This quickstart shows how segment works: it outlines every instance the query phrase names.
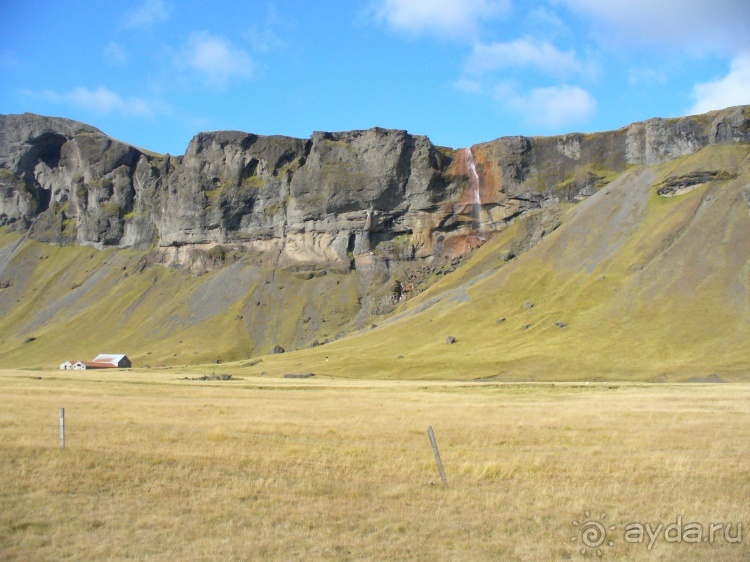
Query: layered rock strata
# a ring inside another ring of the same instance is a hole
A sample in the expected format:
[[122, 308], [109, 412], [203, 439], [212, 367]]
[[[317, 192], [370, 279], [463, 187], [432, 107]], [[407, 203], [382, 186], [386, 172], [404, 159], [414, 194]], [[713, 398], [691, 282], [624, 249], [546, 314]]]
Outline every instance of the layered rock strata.
[[750, 142], [750, 108], [746, 106], [680, 119], [654, 119], [611, 132], [539, 138], [506, 137], [471, 147], [479, 184], [473, 194], [467, 166], [467, 151], [434, 146], [427, 137], [381, 128], [335, 133], [315, 132], [309, 140], [230, 131], [202, 133], [193, 138], [183, 156], [159, 155], [122, 143], [83, 123], [28, 114], [0, 116], [0, 225], [11, 225], [39, 240], [52, 243], [145, 248], [155, 246], [163, 263], [193, 267], [197, 260], [206, 265], [213, 249], [251, 254], [271, 266], [292, 269], [374, 269], [395, 261], [431, 261], [441, 256], [453, 259], [521, 216], [563, 201], [575, 202], [592, 194], [629, 166], [656, 164], [697, 151], [710, 144]]

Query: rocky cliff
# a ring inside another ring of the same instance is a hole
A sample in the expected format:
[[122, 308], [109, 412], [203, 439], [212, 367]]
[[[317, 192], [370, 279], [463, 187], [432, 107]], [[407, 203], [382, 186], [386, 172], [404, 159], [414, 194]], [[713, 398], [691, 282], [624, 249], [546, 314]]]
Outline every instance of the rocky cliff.
[[651, 120], [611, 132], [542, 138], [508, 137], [458, 150], [434, 146], [428, 138], [380, 128], [337, 133], [314, 133], [309, 140], [231, 132], [200, 133], [191, 141], [184, 156], [159, 155], [122, 143], [85, 124], [29, 114], [0, 116], [0, 223], [29, 233], [32, 238], [49, 243], [146, 248], [158, 247], [159, 261], [201, 272], [228, 251], [253, 256], [269, 265], [293, 270], [324, 268], [388, 268], [392, 262], [433, 262], [438, 258], [454, 259], [525, 214], [565, 201], [577, 201], [589, 196], [630, 166], [654, 164], [692, 153], [711, 144], [750, 142], [750, 107], [737, 107], [700, 116]]
[[[82, 123], [31, 115], [0, 116], [0, 366], [47, 365], [105, 350], [123, 350], [139, 365], [176, 365], [239, 360], [270, 354], [276, 349], [299, 350], [323, 372], [332, 368], [398, 373], [407, 368], [413, 377], [451, 370], [451, 376], [464, 377], [465, 356], [482, 357], [484, 375], [533, 363], [536, 372], [559, 370], [558, 359], [567, 355], [571, 372], [590, 359], [589, 370], [604, 369], [619, 361], [624, 372], [631, 348], [657, 367], [665, 350], [674, 350], [674, 364], [686, 365], [698, 353], [703, 370], [714, 368], [710, 350], [719, 344], [730, 371], [746, 366], [748, 266], [750, 107], [737, 107], [700, 116], [651, 120], [611, 132], [542, 138], [508, 137], [458, 150], [434, 146], [427, 138], [384, 129], [315, 134], [309, 139], [258, 136], [235, 131], [197, 134], [183, 156], [158, 155], [124, 144]], [[475, 350], [448, 355], [444, 342], [449, 333]], [[358, 329], [364, 336], [361, 350], [340, 339]]]

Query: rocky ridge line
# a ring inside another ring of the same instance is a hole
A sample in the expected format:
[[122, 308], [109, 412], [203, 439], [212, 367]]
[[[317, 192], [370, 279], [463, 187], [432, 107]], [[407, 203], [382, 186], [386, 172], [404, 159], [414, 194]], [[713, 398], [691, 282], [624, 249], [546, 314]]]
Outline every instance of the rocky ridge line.
[[564, 201], [578, 201], [591, 195], [629, 166], [656, 164], [695, 152], [711, 144], [750, 142], [750, 107], [746, 106], [679, 119], [654, 119], [609, 132], [532, 138], [506, 137], [471, 147], [480, 183], [480, 209], [470, 191], [465, 151], [434, 146], [427, 137], [381, 128], [335, 133], [316, 132], [308, 140], [277, 136], [261, 136], [235, 131], [200, 133], [193, 138], [183, 156], [159, 155], [122, 143], [83, 123], [29, 114], [0, 116], [0, 225], [9, 225], [47, 243], [159, 249], [156, 261], [198, 271], [220, 266], [231, 252], [253, 256], [268, 266], [290, 269], [388, 269], [393, 262], [450, 262], [481, 243], [484, 236], [503, 230], [517, 218]]

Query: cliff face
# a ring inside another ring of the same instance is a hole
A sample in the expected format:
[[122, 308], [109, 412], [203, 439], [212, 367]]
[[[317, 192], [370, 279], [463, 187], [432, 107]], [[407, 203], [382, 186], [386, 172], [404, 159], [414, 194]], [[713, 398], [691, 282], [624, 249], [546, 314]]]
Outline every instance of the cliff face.
[[[538, 372], [554, 372], [563, 356], [572, 372], [580, 372], [580, 358], [600, 357], [594, 370], [618, 363], [625, 373], [633, 348], [659, 368], [666, 349], [679, 351], [673, 360], [686, 366], [698, 354], [706, 358], [701, 369], [711, 369], [716, 346], [733, 350], [727, 369], [747, 364], [748, 238], [750, 107], [673, 120], [655, 119], [610, 132], [542, 138], [507, 137], [459, 151], [435, 146], [426, 138], [384, 129], [315, 134], [309, 139], [258, 136], [235, 131], [197, 134], [183, 156], [158, 155], [124, 144], [80, 122], [29, 115], [0, 116], [0, 361], [7, 366], [47, 365], [103, 348], [125, 349], [138, 365], [178, 365], [235, 360], [269, 354], [279, 346], [289, 351], [327, 345], [314, 369], [324, 372], [334, 363], [337, 340], [357, 329], [367, 333], [358, 352], [339, 354], [341, 372], [381, 368], [427, 374], [427, 368], [465, 377], [465, 353], [447, 356], [443, 329], [472, 345], [489, 376], [505, 361], [512, 370], [530, 361]], [[399, 322], [390, 322], [388, 313], [399, 310]]]
[[184, 156], [157, 155], [114, 140], [92, 127], [71, 121], [28, 114], [0, 116], [0, 224], [29, 231], [32, 238], [51, 243], [144, 248], [157, 245], [161, 262], [194, 268], [215, 245], [258, 256], [270, 265], [294, 270], [310, 268], [362, 269], [387, 267], [392, 262], [456, 257], [524, 214], [562, 202], [587, 198], [629, 166], [655, 164], [695, 152], [707, 145], [750, 141], [750, 107], [738, 107], [699, 116], [676, 119], [654, 119], [611, 132], [540, 138], [508, 137], [457, 151], [434, 146], [428, 138], [380, 128], [339, 133], [315, 133], [309, 140], [231, 132], [200, 133], [191, 141]]

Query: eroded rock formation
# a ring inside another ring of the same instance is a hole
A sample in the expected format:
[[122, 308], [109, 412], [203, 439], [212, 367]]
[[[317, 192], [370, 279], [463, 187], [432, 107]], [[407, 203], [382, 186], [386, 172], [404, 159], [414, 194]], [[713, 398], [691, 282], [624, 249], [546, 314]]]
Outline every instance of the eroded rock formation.
[[272, 266], [291, 269], [387, 267], [389, 261], [432, 260], [441, 255], [454, 259], [473, 245], [479, 223], [484, 234], [500, 231], [518, 217], [562, 201], [576, 201], [589, 196], [630, 165], [660, 163], [715, 143], [750, 142], [750, 107], [738, 107], [694, 117], [649, 120], [611, 132], [540, 138], [507, 137], [471, 147], [479, 179], [479, 210], [470, 188], [465, 151], [434, 146], [427, 137], [378, 128], [338, 133], [314, 133], [309, 140], [228, 131], [198, 134], [190, 143], [184, 156], [157, 155], [117, 141], [92, 127], [72, 121], [28, 114], [0, 116], [0, 224], [28, 231], [33, 238], [50, 243], [158, 248], [162, 263], [212, 268], [212, 250], [250, 253]]

